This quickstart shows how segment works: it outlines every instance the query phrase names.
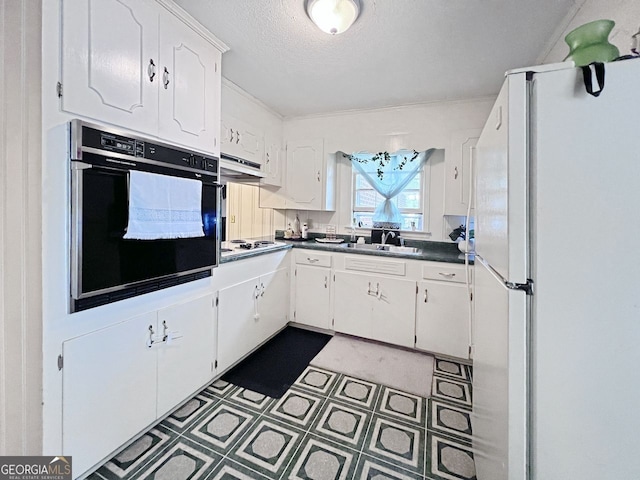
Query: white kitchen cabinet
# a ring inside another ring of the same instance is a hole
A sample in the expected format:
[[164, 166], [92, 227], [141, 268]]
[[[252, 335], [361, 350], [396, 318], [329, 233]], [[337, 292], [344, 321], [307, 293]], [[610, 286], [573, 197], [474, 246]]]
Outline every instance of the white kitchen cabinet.
[[61, 105], [63, 110], [107, 123], [137, 131], [193, 148], [215, 153], [217, 149], [220, 124], [220, 70], [221, 50], [157, 3], [149, 0], [63, 0], [62, 5], [62, 54]]
[[74, 469], [79, 472], [85, 471], [156, 420], [157, 384], [157, 350], [147, 346], [151, 328], [155, 330], [157, 326], [157, 317], [155, 311], [122, 322], [98, 331], [65, 341], [62, 349], [64, 364], [62, 372], [63, 386], [63, 455], [74, 455]]
[[286, 325], [287, 319], [289, 292], [288, 268], [282, 268], [221, 289], [218, 293], [218, 371], [224, 371], [258, 346]]
[[414, 344], [416, 285], [416, 281], [374, 275], [337, 271], [335, 275], [334, 288], [334, 330], [339, 332], [412, 348]]
[[165, 339], [165, 344], [157, 348], [158, 358], [158, 393], [157, 416], [161, 417], [181, 402], [190, 394], [195, 392], [214, 377], [214, 364], [216, 356], [216, 333], [214, 295], [207, 295], [191, 301], [166, 308], [158, 311], [158, 333]]
[[294, 322], [323, 329], [331, 329], [331, 298], [330, 294], [332, 281], [331, 264], [331, 256], [320, 254], [311, 250], [295, 252], [294, 289], [295, 298], [294, 303]]
[[212, 368], [216, 349], [213, 295], [209, 294], [162, 310], [146, 313], [97, 331], [64, 341], [62, 346], [63, 418], [63, 453], [74, 456], [74, 470], [84, 472], [107, 456], [213, 379], [215, 373]]
[[466, 283], [465, 267], [461, 265], [441, 264], [430, 262], [423, 266], [423, 280], [418, 283], [416, 315], [416, 348], [432, 352], [465, 359], [469, 359], [470, 333], [469, 309], [471, 300], [469, 290]]
[[445, 215], [454, 215], [463, 216], [467, 214], [469, 203], [469, 188], [473, 181], [474, 175], [472, 164], [472, 157], [481, 132], [478, 128], [457, 131], [452, 133], [450, 147], [445, 153]]
[[282, 161], [282, 149], [279, 140], [268, 136], [265, 136], [265, 148], [262, 166], [265, 177], [261, 178], [260, 183], [262, 185], [268, 185], [278, 187], [282, 185], [282, 173], [283, 168]]
[[221, 52], [201, 36], [171, 14], [163, 12], [160, 16], [159, 47], [160, 68], [158, 73], [159, 103], [159, 137], [195, 148], [211, 152], [216, 151], [220, 128]]
[[222, 135], [221, 152], [228, 155], [259, 164], [263, 164], [264, 140], [264, 134], [256, 127], [246, 122], [225, 114], [221, 124]]
[[336, 193], [336, 161], [335, 154], [324, 154], [324, 140], [320, 138], [315, 139], [289, 140], [286, 147], [286, 162], [283, 170], [284, 182], [283, 188], [276, 188], [265, 186], [261, 188], [260, 207], [279, 208], [318, 211], [335, 211]]

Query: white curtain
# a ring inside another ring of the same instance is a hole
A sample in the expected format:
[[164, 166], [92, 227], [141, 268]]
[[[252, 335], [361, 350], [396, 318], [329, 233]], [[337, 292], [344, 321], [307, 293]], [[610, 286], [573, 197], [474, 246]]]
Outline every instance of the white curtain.
[[[373, 217], [374, 227], [377, 223], [389, 227], [394, 226], [398, 229], [402, 222], [402, 215], [396, 206], [391, 200], [403, 190], [422, 168], [435, 150], [430, 149], [419, 153], [414, 159], [415, 154], [414, 150], [399, 150], [390, 154], [388, 162], [373, 159], [377, 154], [362, 152], [350, 155], [352, 165], [380, 195], [386, 199], [376, 208]], [[377, 155], [383, 159], [382, 153]]]

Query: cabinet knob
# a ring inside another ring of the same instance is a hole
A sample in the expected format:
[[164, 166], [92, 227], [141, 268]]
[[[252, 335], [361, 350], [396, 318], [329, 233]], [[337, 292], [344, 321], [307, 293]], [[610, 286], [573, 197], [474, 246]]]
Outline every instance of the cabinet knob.
[[459, 174], [458, 171], [458, 167], [456, 167], [458, 166], [454, 167], [454, 179], [457, 179]]
[[147, 72], [149, 77], [150, 82], [153, 82], [154, 78], [156, 74], [156, 66], [153, 60], [154, 59], [150, 59]]
[[425, 289], [424, 294], [424, 303], [427, 303], [428, 301], [428, 291], [429, 290]]
[[325, 289], [328, 288], [328, 278], [329, 277], [325, 276], [324, 281], [324, 287]]
[[170, 82], [169, 79], [169, 72], [167, 68], [165, 67], [164, 66], [163, 80], [163, 84], [165, 89], [168, 89], [168, 86]]
[[240, 139], [240, 132], [238, 131], [236, 131], [236, 144], [238, 144]]
[[320, 176], [320, 171], [318, 171], [317, 174], [317, 180], [319, 183], [321, 179]]

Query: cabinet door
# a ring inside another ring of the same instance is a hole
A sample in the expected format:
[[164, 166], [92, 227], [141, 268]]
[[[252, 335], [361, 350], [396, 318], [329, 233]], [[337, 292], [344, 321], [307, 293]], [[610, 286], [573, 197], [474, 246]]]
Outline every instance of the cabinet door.
[[125, 321], [101, 330], [63, 342], [64, 367], [62, 371], [63, 391], [63, 455], [74, 455], [74, 469], [80, 472], [85, 471], [156, 420], [156, 379], [157, 347], [150, 348], [146, 345], [150, 335], [149, 326], [156, 330], [157, 312], [152, 312]]
[[145, 0], [63, 0], [62, 5], [62, 110], [157, 136], [158, 126], [158, 86], [161, 82], [157, 45], [158, 33], [158, 18], [155, 5]]
[[295, 288], [295, 304], [294, 309], [296, 322], [303, 324], [325, 329], [331, 328], [330, 321], [330, 292], [331, 270], [327, 268], [316, 267], [303, 265], [296, 265]]
[[262, 164], [263, 159], [264, 141], [262, 133], [259, 132], [257, 128], [247, 123], [240, 122], [236, 134], [236, 143], [239, 148], [239, 157], [260, 164]]
[[372, 299], [375, 292], [375, 278], [366, 275], [344, 272], [335, 272], [334, 293], [334, 328], [336, 332], [370, 338], [369, 322], [371, 317]]
[[260, 341], [259, 331], [256, 327], [260, 318], [258, 312], [258, 300], [260, 293], [260, 280], [258, 276], [244, 282], [230, 286], [219, 291], [217, 352], [218, 356], [218, 373], [226, 369], [258, 345]]
[[191, 301], [163, 309], [158, 312], [158, 333], [166, 339], [164, 344], [158, 348], [158, 416], [162, 416], [203, 386], [214, 377], [214, 362], [216, 357], [215, 324], [215, 314], [212, 295], [207, 295]]
[[467, 286], [463, 283], [441, 282], [427, 280], [419, 282], [417, 300], [416, 337], [416, 348], [465, 359], [469, 358], [469, 296]]
[[160, 16], [160, 37], [159, 49], [161, 62], [158, 73], [159, 89], [159, 136], [190, 147], [216, 153], [218, 147], [217, 137], [220, 127], [219, 111], [221, 86], [220, 73], [220, 64], [221, 54], [216, 48], [172, 15], [165, 13]]
[[368, 324], [369, 338], [397, 345], [408, 347], [414, 347], [415, 319], [415, 301], [416, 281], [380, 277], [375, 279], [375, 288], [372, 281], [372, 288], [375, 292], [372, 301], [371, 317]]
[[265, 152], [262, 164], [262, 168], [266, 176], [261, 179], [261, 184], [265, 185], [282, 186], [281, 151], [280, 145], [274, 141], [269, 139], [265, 139]]
[[474, 129], [458, 131], [452, 134], [450, 148], [446, 153], [445, 214], [452, 215], [466, 215], [469, 203], [469, 188], [473, 181], [474, 173], [472, 170], [472, 158], [481, 130]]
[[298, 209], [320, 209], [322, 205], [322, 187], [324, 179], [323, 168], [323, 139], [316, 139], [307, 141], [289, 141], [287, 147], [287, 160], [286, 189], [289, 197]]
[[289, 268], [282, 268], [260, 277], [260, 286], [261, 292], [259, 302], [259, 314], [260, 316], [258, 329], [260, 337], [258, 343], [261, 343], [281, 329], [288, 323], [289, 297], [290, 288], [289, 275]]

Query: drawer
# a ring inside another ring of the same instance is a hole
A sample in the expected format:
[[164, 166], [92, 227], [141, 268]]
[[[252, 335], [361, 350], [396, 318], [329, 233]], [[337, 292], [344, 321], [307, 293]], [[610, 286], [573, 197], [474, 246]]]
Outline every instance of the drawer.
[[[434, 263], [436, 262], [423, 265], [422, 272], [422, 278], [427, 279], [461, 283], [465, 283], [466, 281], [465, 265], [460, 265], [445, 263]], [[470, 276], [471, 281], [473, 270], [471, 267]]]
[[328, 254], [321, 253], [317, 253], [313, 251], [309, 250], [295, 252], [295, 263], [298, 264], [310, 265], [326, 267], [332, 267], [332, 256]]

